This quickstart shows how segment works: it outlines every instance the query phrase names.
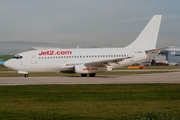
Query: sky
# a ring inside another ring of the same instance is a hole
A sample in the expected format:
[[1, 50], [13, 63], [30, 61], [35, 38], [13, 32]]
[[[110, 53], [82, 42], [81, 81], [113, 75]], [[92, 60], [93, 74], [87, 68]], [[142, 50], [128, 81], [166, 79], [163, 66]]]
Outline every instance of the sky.
[[30, 47], [45, 47], [76, 48], [77, 46], [84, 47], [123, 47], [133, 42], [152, 17], [152, 16], [156, 14], [160, 14], [163, 16], [157, 44], [157, 47], [173, 46], [180, 47], [180, 0], [0, 0], [0, 54], [13, 54], [19, 51], [26, 49]]

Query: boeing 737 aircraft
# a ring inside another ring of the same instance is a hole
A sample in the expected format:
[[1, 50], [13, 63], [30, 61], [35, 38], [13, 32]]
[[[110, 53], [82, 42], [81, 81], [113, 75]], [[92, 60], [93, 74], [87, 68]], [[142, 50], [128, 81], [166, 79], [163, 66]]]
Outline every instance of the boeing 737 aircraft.
[[140, 34], [134, 42], [127, 46], [123, 48], [82, 48], [72, 49], [50, 48], [33, 48], [30, 50], [17, 54], [11, 59], [5, 62], [4, 65], [7, 67], [18, 71], [18, 73], [24, 74], [24, 77], [28, 77], [28, 72], [54, 72], [75, 73], [79, 73], [82, 77], [86, 77], [88, 75], [91, 77], [95, 77], [96, 73], [98, 72], [111, 71], [115, 68], [117, 68], [133, 64], [157, 56], [160, 50], [167, 49], [171, 47], [156, 48], [156, 44], [160, 26], [162, 15], [154, 15], [153, 17]]

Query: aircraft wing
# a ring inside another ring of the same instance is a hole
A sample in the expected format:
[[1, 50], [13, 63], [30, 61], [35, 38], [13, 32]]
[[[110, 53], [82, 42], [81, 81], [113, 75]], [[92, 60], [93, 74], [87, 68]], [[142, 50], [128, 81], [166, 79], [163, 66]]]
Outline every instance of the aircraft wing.
[[109, 65], [113, 63], [118, 64], [120, 64], [118, 62], [128, 59], [132, 58], [133, 57], [129, 57], [125, 58], [120, 58], [105, 60], [96, 61], [84, 63], [76, 63], [72, 64], [74, 63], [70, 64], [67, 64], [66, 67], [68, 67], [69, 65], [70, 68], [75, 65], [85, 64], [83, 65], [88, 66], [95, 66], [93, 67], [98, 66]]
[[126, 58], [119, 58], [106, 60], [96, 61], [85, 63], [84, 62], [85, 67], [86, 65], [89, 66], [96, 66], [109, 65], [112, 63], [119, 64], [118, 62], [128, 59], [132, 58], [133, 57], [128, 57]]

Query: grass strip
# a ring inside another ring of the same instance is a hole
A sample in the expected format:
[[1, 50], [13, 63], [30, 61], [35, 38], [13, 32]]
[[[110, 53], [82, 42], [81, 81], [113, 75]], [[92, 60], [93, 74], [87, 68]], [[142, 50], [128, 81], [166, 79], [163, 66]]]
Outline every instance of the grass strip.
[[26, 120], [35, 119], [53, 119], [71, 119], [75, 120], [84, 119], [95, 119], [99, 120], [110, 119], [133, 119], [148, 118], [149, 116], [153, 116], [160, 111], [164, 116], [171, 117], [175, 116], [178, 119], [180, 119], [180, 84], [117, 84], [112, 85], [51, 85], [17, 86], [0, 86], [0, 120], [15, 119], [28, 119]]

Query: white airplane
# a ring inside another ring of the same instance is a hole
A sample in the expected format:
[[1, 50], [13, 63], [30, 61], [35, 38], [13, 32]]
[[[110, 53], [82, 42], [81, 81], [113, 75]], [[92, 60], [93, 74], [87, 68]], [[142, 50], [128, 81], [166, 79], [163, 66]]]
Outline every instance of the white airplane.
[[83, 48], [71, 49], [49, 48], [33, 48], [30, 50], [25, 51], [15, 55], [13, 58], [5, 62], [3, 65], [11, 69], [18, 71], [18, 73], [24, 74], [24, 77], [28, 77], [28, 72], [54, 72], [75, 73], [79, 73], [82, 77], [86, 77], [88, 75], [91, 77], [95, 77], [96, 73], [98, 72], [111, 71], [115, 68], [117, 68], [133, 64], [157, 56], [161, 49], [162, 50], [167, 49], [171, 47], [156, 48], [156, 44], [160, 26], [162, 15], [154, 15], [153, 17], [140, 34], [134, 42], [127, 46], [123, 48]]

